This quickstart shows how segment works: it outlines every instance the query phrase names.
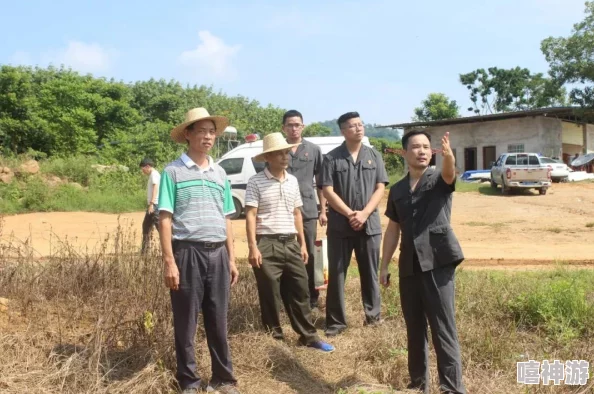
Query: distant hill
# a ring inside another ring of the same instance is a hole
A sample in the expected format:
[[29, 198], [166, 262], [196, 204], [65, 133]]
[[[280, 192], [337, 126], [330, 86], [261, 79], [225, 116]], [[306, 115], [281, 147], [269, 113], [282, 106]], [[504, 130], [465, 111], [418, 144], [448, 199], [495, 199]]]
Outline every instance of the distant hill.
[[[372, 138], [382, 138], [397, 141], [401, 140], [399, 131], [391, 129], [376, 128], [377, 124], [371, 124], [365, 123], [365, 136]], [[337, 119], [320, 122], [322, 125], [327, 127], [332, 130], [331, 135], [337, 136], [341, 135], [340, 130], [337, 123]]]

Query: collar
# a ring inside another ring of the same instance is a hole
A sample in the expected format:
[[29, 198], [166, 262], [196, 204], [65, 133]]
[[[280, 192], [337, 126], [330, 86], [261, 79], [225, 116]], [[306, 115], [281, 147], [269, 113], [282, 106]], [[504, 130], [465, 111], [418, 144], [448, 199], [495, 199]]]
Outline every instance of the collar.
[[[350, 153], [346, 144], [346, 140], [341, 144], [340, 149], [341, 147], [343, 157], [347, 159], [351, 158], [351, 153]], [[361, 144], [361, 148], [360, 148], [357, 161], [361, 161], [362, 155], [362, 154], [366, 154], [366, 153], [369, 148], [369, 147], [363, 144]]]
[[[435, 172], [435, 170], [431, 168], [427, 168], [418, 181], [416, 186], [414, 192], [418, 191], [426, 182], [428, 178], [432, 176]], [[406, 178], [406, 185], [409, 191], [410, 191], [410, 172], [408, 172]]]
[[282, 183], [287, 181], [288, 179], [288, 174], [286, 170], [284, 170], [284, 178], [282, 181], [271, 174], [267, 166], [264, 170], [264, 172], [267, 178], [270, 179], [274, 179]]
[[[302, 136], [301, 141], [297, 147], [297, 148], [294, 153], [292, 148], [290, 150], [289, 154], [292, 156], [298, 155], [303, 148], [306, 143], [306, 141]], [[289, 144], [289, 143], [285, 137], [285, 141]]]
[[205, 171], [212, 170], [214, 162], [211, 156], [207, 156], [208, 162], [208, 166], [205, 168], [201, 168], [185, 153], [184, 152], [181, 156], [182, 161], [186, 166], [189, 169], [195, 166], [197, 168], [203, 171]]

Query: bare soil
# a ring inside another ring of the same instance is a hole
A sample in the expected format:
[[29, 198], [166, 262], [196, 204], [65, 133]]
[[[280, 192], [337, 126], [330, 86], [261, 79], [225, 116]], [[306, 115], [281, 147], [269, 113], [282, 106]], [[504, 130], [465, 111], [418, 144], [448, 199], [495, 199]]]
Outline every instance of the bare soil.
[[[452, 219], [452, 225], [462, 245], [466, 258], [465, 267], [506, 268], [528, 268], [564, 262], [578, 267], [594, 266], [594, 183], [581, 184], [555, 184], [544, 197], [531, 192], [511, 196], [489, 195], [473, 192], [455, 194]], [[2, 242], [25, 243], [34, 248], [38, 256], [48, 256], [63, 242], [67, 242], [80, 251], [90, 253], [98, 249], [105, 240], [111, 238], [108, 243], [113, 242], [113, 235], [119, 226], [132, 235], [135, 242], [140, 243], [141, 224], [145, 213], [110, 214], [81, 212], [57, 212], [5, 216], [2, 231]], [[244, 218], [233, 222], [237, 258], [247, 258], [247, 244]], [[384, 198], [380, 207], [383, 226], [387, 225], [387, 219], [383, 214], [386, 202]], [[325, 229], [318, 226], [318, 237], [325, 237]]]

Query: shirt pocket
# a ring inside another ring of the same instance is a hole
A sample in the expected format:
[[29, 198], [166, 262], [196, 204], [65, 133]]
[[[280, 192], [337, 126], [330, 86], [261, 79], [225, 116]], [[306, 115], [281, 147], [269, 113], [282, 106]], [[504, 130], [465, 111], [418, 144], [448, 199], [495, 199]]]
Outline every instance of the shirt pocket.
[[451, 227], [447, 224], [443, 225], [439, 225], [428, 229], [429, 235], [429, 242], [436, 260], [441, 264], [448, 264], [459, 258], [461, 254], [460, 250], [460, 246]]
[[364, 182], [365, 186], [371, 188], [371, 192], [373, 192], [377, 177], [377, 166], [375, 162], [371, 160], [368, 160], [361, 163], [361, 181]]
[[333, 175], [334, 190], [338, 189], [341, 190], [347, 186], [349, 182], [348, 176], [349, 174], [349, 164], [344, 160], [339, 160], [335, 162], [335, 171]]
[[297, 158], [297, 160], [293, 160], [293, 167], [296, 169], [302, 169], [307, 168], [308, 165], [312, 162], [313, 162], [313, 159], [308, 156], [306, 156], [302, 155]]

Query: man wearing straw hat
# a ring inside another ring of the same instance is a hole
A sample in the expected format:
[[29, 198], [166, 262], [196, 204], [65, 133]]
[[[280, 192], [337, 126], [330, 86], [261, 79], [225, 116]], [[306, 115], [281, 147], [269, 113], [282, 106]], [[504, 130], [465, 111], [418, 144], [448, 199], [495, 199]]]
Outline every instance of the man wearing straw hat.
[[212, 377], [206, 392], [217, 392], [227, 394], [238, 394], [227, 339], [227, 317], [230, 287], [238, 281], [238, 272], [234, 260], [232, 227], [229, 216], [235, 212], [229, 183], [224, 169], [214, 163], [208, 152], [212, 149], [216, 137], [222, 134], [228, 124], [228, 119], [218, 116], [212, 116], [203, 108], [194, 108], [186, 114], [185, 121], [171, 131], [171, 137], [175, 142], [187, 144], [187, 153], [182, 154], [180, 158], [166, 166], [162, 174], [159, 199], [161, 244], [163, 256], [165, 283], [170, 289], [173, 314], [177, 369], [176, 377], [184, 394], [195, 393], [200, 389], [201, 381], [196, 372], [194, 344], [198, 314], [202, 310], [207, 341], [211, 357]]
[[326, 352], [335, 351], [333, 346], [320, 340], [311, 319], [311, 311], [308, 287], [308, 277], [305, 265], [309, 262], [304, 236], [301, 209], [303, 205], [297, 178], [287, 173], [290, 149], [298, 144], [288, 144], [281, 133], [273, 133], [266, 136], [263, 141], [263, 152], [253, 159], [257, 162], [267, 162], [267, 167], [249, 179], [246, 192], [246, 222], [249, 250], [249, 261], [252, 266], [257, 283], [263, 326], [276, 339], [284, 339], [280, 324], [279, 313], [281, 302], [283, 303], [293, 329], [300, 336], [299, 341], [302, 345]]

